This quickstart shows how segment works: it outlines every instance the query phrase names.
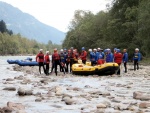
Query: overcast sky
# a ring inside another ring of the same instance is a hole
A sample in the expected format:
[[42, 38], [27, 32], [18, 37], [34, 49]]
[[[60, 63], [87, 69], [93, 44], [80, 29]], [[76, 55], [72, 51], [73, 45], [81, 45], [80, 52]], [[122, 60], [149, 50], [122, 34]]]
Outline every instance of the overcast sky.
[[105, 10], [106, 8], [106, 4], [111, 2], [109, 1], [111, 0], [0, 0], [8, 3], [18, 8], [24, 12], [31, 14], [33, 16], [40, 21], [46, 24], [54, 27], [62, 31], [66, 32], [69, 24], [74, 15], [74, 11], [79, 9], [84, 10], [89, 10], [93, 12], [94, 13], [96, 13], [101, 10]]

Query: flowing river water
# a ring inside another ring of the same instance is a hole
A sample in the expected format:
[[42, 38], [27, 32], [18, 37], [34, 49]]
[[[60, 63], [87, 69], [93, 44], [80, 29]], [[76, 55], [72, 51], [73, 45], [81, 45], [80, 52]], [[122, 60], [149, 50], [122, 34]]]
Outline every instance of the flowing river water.
[[[75, 76], [68, 74], [64, 76], [64, 75], [60, 73], [59, 76], [55, 76], [55, 74], [48, 76], [43, 75], [45, 74], [39, 75], [37, 67], [16, 67], [21, 71], [14, 71], [14, 65], [7, 64], [7, 59], [13, 59], [11, 60], [20, 59], [24, 59], [28, 56], [0, 56], [0, 108], [6, 106], [8, 102], [21, 103], [25, 108], [24, 112], [29, 113], [97, 113], [101, 112], [108, 113], [135, 113], [140, 110], [146, 111], [146, 110], [150, 112], [149, 108], [144, 109], [140, 109], [138, 106], [141, 101], [139, 100], [133, 99], [133, 92], [140, 91], [145, 93], [150, 94], [150, 73], [149, 66], [141, 66], [141, 69], [135, 72], [131, 70], [126, 74], [122, 72], [120, 77], [116, 76], [110, 77], [112, 76]], [[18, 96], [17, 92], [19, 88], [32, 89], [34, 95], [26, 96]], [[66, 105], [64, 101], [62, 101], [64, 94], [71, 95], [73, 101], [71, 105]], [[10, 91], [2, 90], [6, 87], [15, 87], [17, 91]], [[136, 112], [130, 111], [132, 110], [125, 108], [131, 105], [131, 103], [137, 103], [132, 106]], [[106, 105], [106, 108], [100, 109], [97, 107], [100, 103]], [[15, 77], [20, 77], [20, 76], [24, 78], [20, 80], [15, 79]], [[42, 79], [46, 79], [46, 82], [40, 82]], [[8, 78], [14, 79], [11, 81], [7, 81]], [[128, 68], [132, 68], [132, 66], [128, 66]], [[36, 57], [32, 56], [33, 60]], [[52, 91], [53, 88], [56, 91]], [[39, 93], [41, 95], [35, 95]], [[39, 99], [41, 101], [35, 101]], [[120, 108], [117, 106], [121, 106]]]

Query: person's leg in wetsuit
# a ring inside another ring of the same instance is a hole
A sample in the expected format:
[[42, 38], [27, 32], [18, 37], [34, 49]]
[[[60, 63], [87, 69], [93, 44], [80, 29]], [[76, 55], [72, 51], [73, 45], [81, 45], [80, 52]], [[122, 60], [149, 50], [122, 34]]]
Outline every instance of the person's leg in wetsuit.
[[50, 74], [49, 73], [49, 63], [46, 63], [46, 75]]
[[128, 63], [124, 62], [125, 73], [127, 73], [127, 64]]

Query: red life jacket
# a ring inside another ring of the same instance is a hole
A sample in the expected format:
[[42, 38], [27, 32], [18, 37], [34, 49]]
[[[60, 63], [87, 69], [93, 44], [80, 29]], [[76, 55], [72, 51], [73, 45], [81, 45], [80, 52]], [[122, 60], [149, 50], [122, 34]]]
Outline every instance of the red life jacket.
[[50, 63], [50, 60], [49, 55], [46, 55], [45, 57], [45, 61], [46, 63]]
[[86, 50], [85, 52], [84, 50], [81, 54], [80, 58], [83, 60], [86, 60], [87, 54]]
[[44, 54], [43, 53], [39, 53], [36, 57], [36, 61], [39, 62], [44, 62]]
[[115, 53], [114, 56], [114, 62], [120, 64], [121, 64], [123, 56], [121, 53]]
[[54, 53], [52, 58], [54, 59], [52, 60], [60, 60], [60, 56], [57, 52], [55, 53]]

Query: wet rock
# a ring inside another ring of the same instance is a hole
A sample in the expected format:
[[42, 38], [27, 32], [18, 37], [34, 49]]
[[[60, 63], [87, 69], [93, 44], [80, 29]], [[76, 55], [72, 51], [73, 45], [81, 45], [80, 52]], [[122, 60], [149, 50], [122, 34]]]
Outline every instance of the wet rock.
[[105, 110], [103, 109], [99, 109], [94, 112], [95, 113], [105, 113]]
[[70, 105], [74, 104], [75, 101], [72, 99], [66, 99], [65, 101], [66, 105]]
[[139, 108], [146, 108], [150, 107], [150, 103], [146, 102], [142, 102], [139, 104]]
[[83, 86], [86, 88], [93, 88], [91, 86], [87, 85]]
[[14, 87], [7, 87], [2, 90], [15, 91], [16, 91], [16, 88]]
[[103, 108], [107, 108], [107, 106], [105, 104], [101, 103], [96, 106], [98, 108], [96, 109]]
[[13, 81], [15, 80], [11, 78], [7, 78], [6, 81]]

